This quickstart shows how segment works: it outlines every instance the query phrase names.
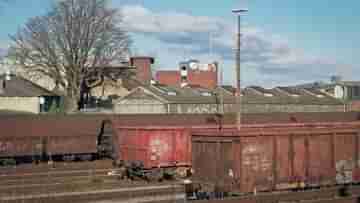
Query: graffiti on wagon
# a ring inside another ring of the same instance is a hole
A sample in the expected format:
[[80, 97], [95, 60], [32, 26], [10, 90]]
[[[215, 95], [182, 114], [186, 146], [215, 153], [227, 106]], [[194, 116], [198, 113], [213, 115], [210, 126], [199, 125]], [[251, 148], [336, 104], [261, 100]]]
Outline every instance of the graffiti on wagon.
[[13, 144], [11, 142], [5, 141], [0, 141], [0, 153], [4, 153], [8, 151], [11, 151], [12, 147], [13, 149]]

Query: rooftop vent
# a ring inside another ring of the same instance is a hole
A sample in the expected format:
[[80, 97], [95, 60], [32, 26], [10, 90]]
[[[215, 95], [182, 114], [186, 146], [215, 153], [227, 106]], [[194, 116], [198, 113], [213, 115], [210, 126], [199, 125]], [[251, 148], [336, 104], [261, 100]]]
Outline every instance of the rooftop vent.
[[172, 96], [176, 96], [177, 94], [177, 93], [172, 91], [168, 91], [167, 94], [167, 95]]
[[213, 95], [209, 92], [201, 92], [201, 94], [200, 92], [201, 96], [211, 96]]

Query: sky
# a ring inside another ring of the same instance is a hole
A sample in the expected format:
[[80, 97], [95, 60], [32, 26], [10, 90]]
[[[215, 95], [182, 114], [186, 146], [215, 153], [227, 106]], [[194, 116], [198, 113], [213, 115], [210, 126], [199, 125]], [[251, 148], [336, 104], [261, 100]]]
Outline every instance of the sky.
[[[341, 1], [327, 0], [266, 0], [223, 0], [219, 1], [209, 0], [184, 0], [180, 1], [158, 0], [113, 0], [109, 3], [120, 10], [124, 19], [122, 26], [128, 30], [133, 41], [132, 52], [137, 55], [147, 55], [155, 57], [157, 69], [177, 69], [179, 62], [190, 59], [198, 59], [204, 63], [219, 61], [223, 75], [223, 84], [234, 84], [235, 78], [235, 60], [236, 18], [230, 11], [235, 8], [248, 8], [249, 12], [241, 16], [242, 43], [241, 50], [241, 79], [244, 85], [259, 85], [267, 87], [304, 83], [318, 81], [329, 81], [331, 75], [340, 75], [346, 80], [360, 80], [360, 63], [357, 56], [360, 52], [360, 25], [360, 14], [355, 9], [360, 7], [360, 1], [354, 0]], [[13, 0], [8, 5], [3, 5], [0, 11], [0, 55], [9, 45], [9, 35], [14, 34], [29, 18], [45, 14], [50, 9], [52, 0]]]

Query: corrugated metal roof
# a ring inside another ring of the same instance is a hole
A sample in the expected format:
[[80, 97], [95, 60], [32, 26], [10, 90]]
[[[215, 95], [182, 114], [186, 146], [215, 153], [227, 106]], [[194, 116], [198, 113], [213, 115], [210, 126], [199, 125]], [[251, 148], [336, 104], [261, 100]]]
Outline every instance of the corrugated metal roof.
[[[57, 96], [56, 94], [32, 82], [20, 76], [11, 75], [10, 80], [6, 80], [6, 76], [4, 75], [0, 75], [0, 79], [2, 87], [2, 91], [0, 91], [0, 97], [29, 97], [50, 96]], [[5, 82], [5, 85], [3, 85], [3, 82]]]
[[[287, 93], [282, 92], [275, 89], [262, 89], [256, 88], [255, 92], [253, 87], [250, 88], [245, 88], [242, 92], [243, 95], [241, 99], [242, 103], [247, 104], [295, 104], [310, 105], [314, 104], [321, 105], [342, 105], [341, 101], [328, 95], [324, 93], [318, 93], [322, 95], [318, 97], [316, 93], [310, 93], [305, 90], [301, 89], [298, 90], [299, 96], [297, 97], [292, 96]], [[140, 87], [145, 89], [152, 94], [170, 103], [189, 104], [210, 104], [219, 103], [220, 96], [220, 91], [225, 91], [224, 89], [220, 89], [213, 91], [203, 88], [187, 88], [171, 87], [163, 85], [156, 85], [154, 86], [148, 86]], [[236, 99], [233, 95], [229, 94], [223, 94], [224, 103], [235, 103]], [[136, 91], [131, 91], [128, 95], [124, 97], [119, 99], [119, 101], [129, 99], [136, 94]], [[207, 91], [210, 94], [206, 94]]]

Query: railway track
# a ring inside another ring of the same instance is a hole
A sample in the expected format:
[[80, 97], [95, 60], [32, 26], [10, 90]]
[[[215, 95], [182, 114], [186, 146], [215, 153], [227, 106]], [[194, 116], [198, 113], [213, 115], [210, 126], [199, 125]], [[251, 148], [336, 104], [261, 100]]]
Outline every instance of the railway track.
[[25, 174], [40, 173], [46, 173], [50, 171], [53, 172], [59, 172], [75, 170], [101, 169], [105, 169], [112, 168], [112, 160], [98, 160], [94, 161], [74, 162], [55, 162], [51, 165], [46, 163], [34, 164], [22, 164], [15, 166], [4, 167], [0, 167], [0, 177], [6, 175], [15, 175], [19, 174], [21, 175]]
[[[260, 203], [292, 203], [296, 202], [307, 203], [322, 203], [326, 202], [335, 203], [347, 203], [358, 202], [360, 194], [360, 185], [353, 185], [348, 187], [348, 196], [343, 197], [341, 193], [342, 186], [337, 186], [324, 188], [320, 189], [316, 189], [301, 191], [293, 192], [295, 191], [270, 192], [259, 193], [256, 195], [250, 194], [237, 197], [226, 198], [221, 200], [217, 199], [203, 200], [195, 200], [189, 202], [200, 203]], [[168, 203], [166, 200], [160, 203]]]
[[48, 202], [56, 203], [75, 202], [102, 202], [106, 201], [111, 202], [141, 202], [158, 201], [169, 200], [171, 201], [179, 199], [184, 200], [184, 196], [183, 187], [178, 184], [167, 184], [169, 185], [141, 186], [130, 188], [121, 188], [102, 190], [91, 191], [81, 192], [72, 192], [51, 194], [29, 195], [6, 197], [0, 197], [0, 202], [5, 203], [10, 203], [25, 202], [29, 203]]
[[[63, 165], [54, 169], [45, 170], [45, 166], [41, 166], [41, 170], [38, 169], [33, 171], [29, 169], [22, 168], [20, 172], [7, 169], [6, 173], [3, 172], [0, 176], [0, 202], [15, 202], [19, 200], [27, 202], [35, 199], [46, 200], [47, 203], [48, 197], [53, 197], [56, 199], [69, 198], [82, 199], [84, 195], [89, 193], [96, 199], [98, 193], [104, 199], [108, 198], [103, 195], [104, 191], [123, 191], [130, 190], [134, 188], [150, 187], [157, 188], [161, 188], [167, 185], [176, 186], [178, 191], [179, 184], [180, 183], [174, 180], [170, 181], [156, 182], [147, 182], [143, 180], [132, 181], [128, 180], [121, 180], [116, 176], [109, 176], [108, 173], [114, 169], [110, 167], [105, 168], [106, 164], [99, 165], [98, 162], [91, 162], [87, 163], [76, 163]], [[134, 194], [134, 197], [139, 198], [143, 198], [142, 193], [139, 188]], [[109, 197], [115, 196], [120, 197], [110, 192]], [[159, 189], [161, 194], [169, 194], [167, 193], [161, 193], [161, 189]], [[125, 192], [119, 192], [124, 196]], [[63, 196], [59, 196], [58, 194], [63, 194]]]

